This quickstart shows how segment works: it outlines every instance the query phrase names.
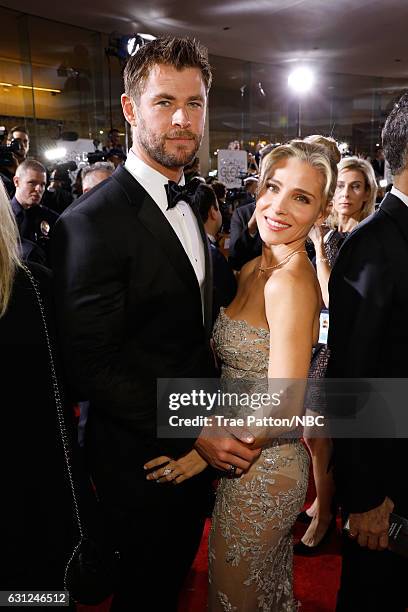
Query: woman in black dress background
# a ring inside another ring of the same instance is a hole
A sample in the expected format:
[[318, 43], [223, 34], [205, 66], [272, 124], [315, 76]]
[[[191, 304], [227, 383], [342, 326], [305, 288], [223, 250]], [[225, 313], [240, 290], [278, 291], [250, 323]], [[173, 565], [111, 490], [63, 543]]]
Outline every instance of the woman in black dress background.
[[[64, 568], [72, 549], [72, 501], [64, 464], [64, 457], [58, 425], [47, 339], [54, 345], [54, 332], [52, 319], [51, 274], [46, 268], [32, 263], [27, 269], [20, 261], [19, 254], [18, 232], [6, 192], [0, 180], [0, 340], [1, 362], [1, 432], [0, 445], [2, 500], [2, 517], [0, 529], [0, 583], [3, 590], [63, 590]], [[37, 290], [43, 304], [48, 331], [46, 332], [37, 296]]]

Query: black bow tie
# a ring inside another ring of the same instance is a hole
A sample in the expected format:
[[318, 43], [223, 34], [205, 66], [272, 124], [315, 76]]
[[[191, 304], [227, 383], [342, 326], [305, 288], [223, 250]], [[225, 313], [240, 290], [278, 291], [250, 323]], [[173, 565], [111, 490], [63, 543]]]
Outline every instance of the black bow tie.
[[168, 202], [168, 206], [167, 210], [171, 209], [176, 206], [178, 202], [183, 201], [188, 202], [186, 203], [191, 204], [195, 189], [191, 189], [188, 184], [183, 186], [178, 185], [176, 182], [169, 180], [168, 183], [164, 185], [166, 191]]

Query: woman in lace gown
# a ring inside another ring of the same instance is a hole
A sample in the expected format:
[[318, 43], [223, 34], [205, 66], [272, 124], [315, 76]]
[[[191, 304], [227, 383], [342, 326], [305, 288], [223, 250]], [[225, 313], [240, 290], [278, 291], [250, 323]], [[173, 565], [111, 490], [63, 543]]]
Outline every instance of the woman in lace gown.
[[[226, 310], [222, 310], [214, 328], [214, 344], [222, 365], [222, 377], [226, 380], [253, 381], [255, 388], [269, 379], [290, 380], [307, 378], [312, 348], [318, 337], [321, 296], [316, 274], [305, 252], [305, 241], [309, 231], [332, 197], [336, 182], [336, 168], [321, 146], [300, 141], [293, 141], [274, 150], [263, 160], [257, 205], [257, 224], [264, 244], [261, 256], [248, 263], [241, 271], [237, 296]], [[214, 612], [281, 612], [298, 610], [292, 587], [292, 554], [291, 529], [304, 502], [308, 479], [308, 454], [300, 440], [279, 428], [252, 432], [255, 437], [254, 446], [262, 447], [262, 452], [245, 473], [231, 465], [228, 477], [221, 477], [217, 493], [209, 545], [209, 611]], [[166, 467], [158, 469], [150, 477], [162, 482], [168, 480], [180, 482], [206, 466], [195, 450], [178, 461], [169, 458]], [[166, 458], [162, 457], [146, 465], [152, 467], [161, 465]]]

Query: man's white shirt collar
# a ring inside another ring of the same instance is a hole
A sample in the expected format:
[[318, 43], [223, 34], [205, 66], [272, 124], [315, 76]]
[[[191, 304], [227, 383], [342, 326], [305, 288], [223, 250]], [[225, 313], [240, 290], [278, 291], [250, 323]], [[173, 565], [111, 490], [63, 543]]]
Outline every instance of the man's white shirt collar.
[[[169, 179], [158, 171], [147, 164], [142, 160], [130, 148], [125, 164], [126, 169], [142, 186], [152, 198], [159, 206], [163, 212], [167, 210], [168, 203], [166, 193], [164, 186], [168, 183]], [[183, 174], [182, 177], [178, 184], [183, 186], [185, 183], [185, 179]]]
[[400, 199], [407, 207], [408, 205], [408, 195], [405, 194], [399, 190], [394, 186], [391, 189], [390, 193], [394, 195]]

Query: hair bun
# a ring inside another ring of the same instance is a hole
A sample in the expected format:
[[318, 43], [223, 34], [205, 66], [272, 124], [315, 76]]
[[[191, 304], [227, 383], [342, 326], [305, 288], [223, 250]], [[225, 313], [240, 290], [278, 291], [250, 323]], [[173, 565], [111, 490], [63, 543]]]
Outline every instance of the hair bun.
[[327, 137], [320, 135], [311, 135], [304, 138], [304, 141], [322, 146], [332, 162], [337, 165], [341, 159], [341, 155], [336, 142], [332, 137]]

